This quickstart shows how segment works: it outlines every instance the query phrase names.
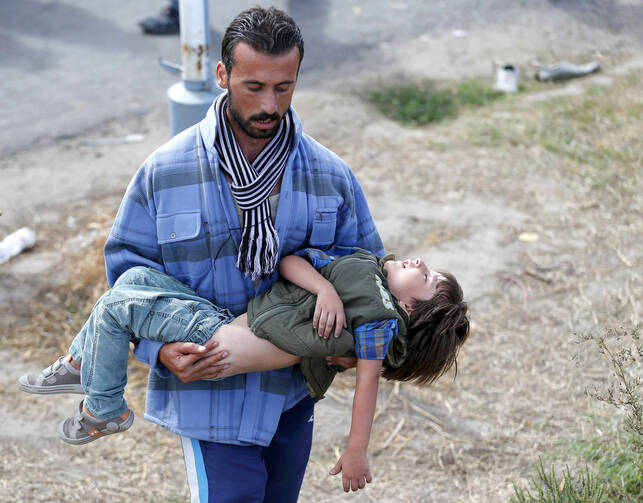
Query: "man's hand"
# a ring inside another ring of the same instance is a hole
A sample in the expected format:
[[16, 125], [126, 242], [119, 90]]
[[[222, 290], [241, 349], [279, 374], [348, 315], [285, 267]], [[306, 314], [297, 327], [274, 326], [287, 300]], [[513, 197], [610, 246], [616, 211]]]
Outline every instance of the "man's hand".
[[162, 346], [159, 352], [158, 359], [161, 363], [184, 383], [207, 379], [214, 379], [220, 376], [220, 373], [229, 366], [226, 364], [218, 365], [216, 364], [228, 355], [227, 351], [217, 351], [218, 341], [211, 339], [203, 346], [194, 343], [180, 342], [168, 343]]
[[334, 476], [342, 471], [342, 479], [343, 487], [345, 492], [354, 491], [365, 488], [366, 483], [370, 483], [372, 479], [366, 454], [366, 451], [348, 449], [329, 473]]
[[333, 285], [329, 283], [321, 288], [317, 295], [317, 299], [313, 319], [313, 327], [318, 329], [318, 335], [326, 339], [331, 335], [333, 326], [335, 326], [334, 337], [340, 337], [342, 328], [346, 328], [345, 315], [342, 302]]

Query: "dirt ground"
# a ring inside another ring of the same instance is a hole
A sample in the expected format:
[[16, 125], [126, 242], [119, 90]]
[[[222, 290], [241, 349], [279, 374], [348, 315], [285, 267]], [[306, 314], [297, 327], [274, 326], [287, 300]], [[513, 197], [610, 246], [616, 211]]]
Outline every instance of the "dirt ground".
[[[328, 471], [345, 446], [355, 374], [342, 375], [316, 409], [314, 445], [300, 500], [308, 502], [355, 501], [402, 502], [507, 502], [514, 483], [525, 483], [539, 456], [559, 466], [577, 463], [564, 445], [585, 435], [609, 435], [616, 419], [611, 411], [594, 405], [584, 392], [587, 386], [604, 383], [610, 374], [594, 353], [580, 352], [573, 333], [639, 323], [643, 293], [641, 112], [643, 63], [640, 41], [612, 27], [587, 24], [558, 11], [555, 16], [515, 20], [515, 25], [433, 38], [429, 33], [405, 46], [392, 48], [386, 74], [361, 71], [346, 82], [298, 92], [294, 104], [308, 132], [347, 160], [362, 184], [387, 248], [405, 256], [424, 256], [432, 266], [452, 271], [460, 280], [471, 309], [472, 335], [459, 356], [457, 380], [452, 372], [429, 388], [382, 382], [369, 452], [374, 482], [364, 491], [346, 497]], [[100, 249], [127, 181], [148, 153], [164, 140], [165, 107], [144, 115], [110, 123], [82, 137], [65, 139], [0, 160], [3, 200], [12, 210], [2, 229], [30, 224], [39, 234], [38, 246], [0, 267], [0, 419], [0, 501], [187, 501], [187, 489], [178, 438], [143, 420], [145, 369], [133, 361], [127, 398], [138, 418], [130, 431], [83, 447], [66, 446], [57, 439], [57, 423], [77, 407], [76, 396], [33, 397], [17, 390], [16, 377], [46, 365], [64, 349], [104, 285]], [[458, 118], [424, 128], [404, 128], [382, 117], [359, 98], [369, 83], [395, 76], [445, 77], [490, 76], [494, 60], [520, 64], [526, 91], [480, 109], [463, 111]], [[551, 62], [564, 58], [580, 61], [597, 58], [603, 69], [600, 74], [558, 85], [535, 85], [532, 79], [535, 61]], [[142, 142], [106, 145], [87, 140], [116, 138], [132, 133], [144, 134]]]

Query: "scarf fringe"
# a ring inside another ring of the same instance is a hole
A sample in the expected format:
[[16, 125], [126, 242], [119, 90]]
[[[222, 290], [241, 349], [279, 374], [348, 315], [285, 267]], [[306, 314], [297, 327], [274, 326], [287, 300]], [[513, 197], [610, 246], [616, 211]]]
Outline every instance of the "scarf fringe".
[[[278, 263], [279, 253], [279, 238], [272, 226], [262, 229], [257, 229], [256, 224], [247, 228], [244, 228], [237, 259], [237, 266], [242, 273], [254, 281], [266, 278], [271, 276]], [[261, 245], [265, 248], [263, 253], [251, 249]], [[262, 235], [261, 230], [265, 230], [269, 236]]]

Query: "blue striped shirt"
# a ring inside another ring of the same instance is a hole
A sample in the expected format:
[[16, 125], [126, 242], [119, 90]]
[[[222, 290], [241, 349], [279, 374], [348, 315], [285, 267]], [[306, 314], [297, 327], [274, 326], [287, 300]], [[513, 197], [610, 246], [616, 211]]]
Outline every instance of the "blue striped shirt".
[[[201, 296], [237, 314], [245, 313], [248, 299], [265, 291], [279, 277], [278, 270], [256, 286], [236, 268], [236, 264], [241, 228], [228, 183], [220, 169], [215, 146], [215, 115], [212, 107], [203, 121], [176, 136], [157, 150], [147, 159], [129, 184], [105, 246], [105, 257], [108, 280], [110, 287], [123, 271], [138, 265], [153, 267], [173, 276], [192, 288]], [[161, 342], [142, 340], [135, 349], [136, 357], [150, 365], [145, 417], [179, 434], [198, 439], [241, 445], [249, 444], [268, 445], [275, 431], [282, 411], [292, 407], [308, 393], [300, 372], [293, 367], [267, 372], [243, 374], [218, 381], [183, 383], [157, 362]], [[296, 128], [294, 144], [284, 172], [275, 224], [279, 239], [280, 257], [307, 247], [326, 249], [335, 246], [358, 246], [382, 256], [384, 251], [361, 188], [346, 164], [333, 153], [302, 132], [300, 119], [294, 114]]]

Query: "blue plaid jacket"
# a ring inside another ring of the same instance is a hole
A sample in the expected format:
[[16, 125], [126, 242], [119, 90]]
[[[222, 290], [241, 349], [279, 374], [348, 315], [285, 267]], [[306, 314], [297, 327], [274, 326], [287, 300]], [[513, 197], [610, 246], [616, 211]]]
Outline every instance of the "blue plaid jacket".
[[[215, 115], [212, 107], [203, 121], [181, 133], [154, 152], [145, 162], [130, 182], [105, 246], [105, 257], [108, 280], [110, 287], [123, 271], [138, 265], [149, 266], [172, 275], [209, 300], [238, 314], [245, 312], [249, 298], [265, 291], [278, 277], [278, 271], [255, 287], [250, 279], [243, 276], [235, 265], [242, 230], [228, 184], [219, 166], [215, 147]], [[145, 418], [178, 434], [221, 443], [269, 445], [282, 413], [307, 395], [307, 387], [299, 371], [293, 367], [267, 372], [244, 374], [218, 381], [201, 381], [185, 384], [156, 362], [161, 343], [143, 340], [135, 348], [136, 358], [150, 365]], [[327, 249], [336, 245], [361, 247], [382, 256], [384, 251], [361, 188], [344, 161], [302, 132], [300, 119], [294, 113], [296, 126], [295, 142], [283, 176], [275, 227], [279, 237], [281, 257], [306, 247]]]

